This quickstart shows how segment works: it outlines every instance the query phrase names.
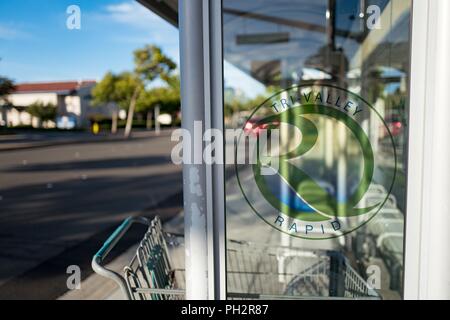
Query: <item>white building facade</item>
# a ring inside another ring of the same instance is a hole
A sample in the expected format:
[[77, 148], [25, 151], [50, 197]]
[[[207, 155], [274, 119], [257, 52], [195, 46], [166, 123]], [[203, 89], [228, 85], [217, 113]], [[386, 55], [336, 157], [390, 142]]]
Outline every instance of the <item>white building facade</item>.
[[[97, 81], [68, 81], [66, 82], [58, 82], [20, 83], [16, 85], [16, 90], [7, 97], [8, 106], [3, 106], [0, 116], [0, 124], [10, 127], [23, 126], [30, 126], [37, 127], [41, 125], [39, 119], [32, 116], [27, 112], [27, 108], [34, 103], [38, 102], [55, 105], [57, 109], [57, 119], [70, 118], [77, 128], [88, 127], [92, 119], [97, 118], [110, 118], [115, 108], [113, 105], [108, 105], [92, 106], [91, 101], [92, 99], [91, 92]], [[46, 127], [56, 127], [56, 121], [49, 121], [43, 124]]]

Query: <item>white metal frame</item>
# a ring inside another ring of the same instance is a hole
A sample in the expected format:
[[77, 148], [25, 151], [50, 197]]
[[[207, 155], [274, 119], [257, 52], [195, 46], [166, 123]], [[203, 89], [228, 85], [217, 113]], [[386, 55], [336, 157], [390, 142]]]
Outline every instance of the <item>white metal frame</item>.
[[[183, 189], [185, 218], [186, 276], [186, 299], [226, 299], [225, 282], [225, 204], [224, 181], [224, 160], [221, 164], [183, 164]], [[182, 127], [190, 132], [192, 137], [195, 130], [195, 121], [202, 121], [203, 131], [212, 128], [223, 131], [223, 76], [222, 43], [222, 1], [194, 0], [179, 0], [179, 11], [181, 67]], [[203, 158], [203, 145], [195, 142], [191, 146], [191, 154], [199, 159]], [[216, 143], [216, 154], [224, 154], [224, 140], [222, 144]], [[222, 152], [217, 149], [222, 147]], [[188, 147], [185, 143], [184, 149]], [[194, 134], [204, 134], [198, 132]]]
[[[213, 128], [224, 132], [223, 103], [223, 66], [222, 43], [222, 1], [215, 1], [203, 0], [203, 29], [204, 57], [205, 113], [205, 129], [209, 129]], [[207, 181], [206, 182], [208, 213], [208, 264], [213, 276], [209, 277], [208, 283], [210, 295], [209, 299], [226, 299], [226, 284], [225, 280], [226, 270], [225, 225], [225, 187], [224, 166], [225, 160], [219, 164], [215, 163], [206, 167]], [[219, 151], [224, 157], [225, 147], [225, 140], [219, 145], [216, 144], [216, 155]], [[222, 148], [221, 153], [217, 148]]]
[[[189, 147], [194, 160], [194, 164], [183, 162], [183, 192], [185, 235], [185, 263], [186, 299], [207, 299], [209, 295], [208, 290], [208, 276], [210, 272], [208, 262], [207, 206], [206, 197], [206, 167], [201, 161], [203, 154], [203, 143], [185, 143], [184, 139], [188, 137], [183, 137], [183, 145], [184, 153]], [[202, 6], [202, 0], [184, 0], [179, 2], [180, 52], [181, 94], [182, 126], [192, 137], [203, 133], [196, 131], [195, 123], [199, 121], [204, 125], [205, 119], [204, 105], [205, 101], [203, 43]]]
[[[409, 299], [450, 298], [450, 208], [450, 144], [447, 140], [450, 136], [450, 105], [450, 86], [448, 77], [450, 70], [450, 0], [417, 0], [413, 2], [412, 21], [410, 95], [406, 230], [405, 235], [405, 257], [404, 298]], [[206, 127], [223, 129], [223, 90], [221, 1], [193, 0], [180, 0], [180, 14], [182, 98], [182, 107], [188, 111], [183, 114], [184, 127], [189, 127], [188, 121], [204, 120]], [[189, 191], [191, 166], [184, 167], [185, 209], [197, 204], [201, 210], [196, 213], [186, 211], [186, 251], [195, 265], [186, 264], [187, 298], [225, 299], [225, 237], [224, 188], [223, 167], [219, 165], [209, 167], [197, 167], [200, 171], [201, 196], [193, 196]], [[194, 234], [198, 237], [190, 242], [190, 236]]]
[[450, 115], [450, 84], [449, 80], [450, 70], [450, 0], [416, 0], [413, 4], [412, 23], [410, 101], [407, 200], [407, 210], [405, 244], [405, 264], [404, 299], [450, 299], [450, 249], [450, 173], [450, 127], [449, 123]]

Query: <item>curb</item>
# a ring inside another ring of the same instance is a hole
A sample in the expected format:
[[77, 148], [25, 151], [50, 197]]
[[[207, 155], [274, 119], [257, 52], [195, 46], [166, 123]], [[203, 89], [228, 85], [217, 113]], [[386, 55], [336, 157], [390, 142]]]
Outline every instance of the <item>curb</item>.
[[75, 139], [60, 141], [52, 141], [34, 142], [29, 142], [29, 144], [2, 148], [0, 143], [0, 152], [26, 150], [31, 149], [48, 147], [65, 145], [78, 144], [100, 143], [105, 142], [135, 141], [154, 137], [158, 137], [166, 135], [169, 130], [162, 130], [158, 136], [153, 132], [146, 136], [141, 137], [137, 136], [133, 136], [126, 138], [122, 136], [116, 137], [110, 137], [106, 136], [92, 139]]

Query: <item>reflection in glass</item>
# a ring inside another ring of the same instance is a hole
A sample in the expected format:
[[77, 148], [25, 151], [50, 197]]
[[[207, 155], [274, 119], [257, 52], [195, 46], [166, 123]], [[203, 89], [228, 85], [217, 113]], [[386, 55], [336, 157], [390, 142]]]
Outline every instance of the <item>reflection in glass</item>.
[[[405, 154], [407, 138], [407, 86], [409, 74], [410, 1], [331, 0], [257, 1], [223, 0], [225, 97], [224, 110], [226, 128], [239, 128], [255, 133], [255, 128], [274, 126], [279, 129], [288, 122], [292, 129], [280, 130], [280, 135], [286, 135], [289, 146], [293, 148], [312, 139], [314, 147], [283, 162], [275, 176], [260, 177], [252, 166], [227, 166], [226, 209], [228, 257], [227, 266], [227, 290], [230, 297], [251, 294], [247, 297], [280, 297], [335, 296], [397, 299], [402, 297], [403, 248], [403, 232], [405, 208]], [[308, 234], [317, 241], [297, 236], [274, 227], [283, 223], [264, 220], [276, 211], [283, 212], [282, 217], [313, 221], [307, 210], [314, 210], [337, 217], [348, 215], [353, 210], [364, 208], [376, 208], [367, 215], [343, 220], [349, 232], [336, 238], [336, 230], [315, 229]], [[326, 96], [350, 100], [366, 109], [356, 116], [360, 133], [351, 127], [352, 118], [342, 121], [343, 108], [325, 117], [315, 113]], [[299, 100], [291, 99], [290, 110], [270, 106], [284, 98], [289, 100], [293, 95]], [[302, 132], [296, 139], [293, 127], [305, 129], [308, 121], [313, 123], [316, 131]], [[361, 188], [368, 166], [365, 161], [371, 159], [373, 165], [369, 183]], [[227, 157], [234, 157], [234, 141], [227, 141]], [[373, 25], [373, 5], [380, 9], [378, 23]], [[319, 92], [323, 100], [306, 101], [307, 94], [317, 97]], [[366, 156], [364, 143], [369, 144], [373, 154]], [[341, 205], [353, 199], [356, 209]], [[314, 105], [308, 115], [304, 115], [308, 102]], [[314, 198], [328, 198], [326, 204]]]

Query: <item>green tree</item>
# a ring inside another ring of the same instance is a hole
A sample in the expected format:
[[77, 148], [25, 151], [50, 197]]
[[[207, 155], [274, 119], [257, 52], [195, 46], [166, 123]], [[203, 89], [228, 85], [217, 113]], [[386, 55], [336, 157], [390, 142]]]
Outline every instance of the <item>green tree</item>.
[[162, 112], [172, 114], [179, 110], [180, 104], [180, 86], [179, 79], [178, 75], [173, 75], [165, 78], [165, 86], [155, 87], [152, 88], [143, 92], [140, 98], [137, 103], [136, 110], [139, 112], [148, 112], [154, 109], [158, 105]]
[[115, 86], [117, 79], [118, 81], [118, 76], [113, 74], [112, 72], [107, 72], [103, 78], [92, 90], [92, 97], [93, 95], [92, 104], [95, 106], [105, 103], [112, 102], [116, 102], [117, 96], [115, 93]]
[[[139, 79], [143, 82], [144, 86], [148, 85], [158, 78], [168, 82], [172, 80], [171, 75], [173, 71], [176, 67], [176, 63], [174, 62], [162, 52], [161, 48], [154, 45], [148, 45], [143, 48], [139, 49], [134, 52], [134, 58], [135, 68], [134, 72]], [[139, 95], [141, 91], [137, 90], [135, 95], [133, 95], [133, 99], [130, 103], [127, 122], [125, 130], [125, 136], [129, 136], [131, 132], [132, 120], [137, 100], [139, 99]]]
[[6, 102], [7, 104], [6, 96], [13, 92], [15, 88], [14, 83], [12, 80], [5, 77], [0, 76], [0, 102], [1, 100], [4, 104]]
[[176, 64], [170, 58], [165, 55], [159, 47], [152, 45], [148, 45], [143, 48], [134, 51], [134, 61], [135, 67], [133, 72], [126, 72], [116, 75], [112, 73], [107, 73], [100, 83], [94, 89], [92, 93], [94, 98], [93, 101], [94, 105], [102, 103], [114, 102], [118, 104], [120, 108], [128, 110], [127, 121], [125, 131], [125, 136], [128, 137], [131, 132], [134, 113], [137, 105], [144, 106], [148, 96], [146, 88], [150, 83], [159, 78], [166, 82], [173, 81], [171, 73], [176, 68]]
[[51, 103], [44, 104], [43, 102], [39, 101], [38, 101], [28, 106], [27, 111], [29, 114], [37, 118], [42, 122], [48, 121], [52, 121], [56, 118], [57, 114], [57, 109], [55, 105]]
[[[100, 82], [93, 88], [92, 93], [93, 99], [92, 103], [94, 106], [112, 102], [117, 104], [122, 109], [126, 110], [130, 108], [130, 104], [134, 102], [138, 93], [143, 90], [143, 84], [141, 80], [134, 75], [136, 74], [129, 72], [123, 72], [119, 74], [115, 74], [108, 72]], [[117, 128], [117, 112], [114, 112], [112, 121], [113, 123], [111, 130], [114, 134]]]
[[180, 100], [179, 96], [171, 88], [165, 87], [156, 87], [151, 89], [144, 92], [141, 96], [137, 103], [136, 110], [140, 112], [147, 112], [154, 109], [154, 107], [158, 105], [161, 111], [165, 113], [172, 113], [176, 112], [179, 108], [180, 104]]
[[121, 109], [127, 109], [132, 101], [134, 92], [143, 90], [143, 82], [131, 72], [123, 72], [117, 75], [110, 72], [108, 72], [104, 77], [92, 90], [93, 100], [93, 105], [97, 105], [110, 102], [115, 102]]
[[180, 79], [178, 74], [174, 74], [167, 77], [166, 75], [163, 79], [169, 87], [177, 96], [180, 96]]
[[[11, 105], [12, 104], [8, 101], [7, 96], [15, 90], [15, 86], [13, 81], [10, 79], [6, 77], [0, 76], [0, 111], [4, 117], [7, 115], [2, 113], [7, 110], [3, 109]], [[4, 118], [3, 121], [5, 121], [5, 127], [7, 126], [7, 122]]]
[[[224, 104], [224, 116], [232, 121], [237, 122], [241, 116], [241, 112], [251, 111], [253, 110], [266, 100], [270, 93], [262, 94], [258, 95], [252, 98], [248, 98], [247, 96], [243, 95], [236, 95], [233, 89], [229, 89], [225, 91]], [[236, 125], [236, 123], [233, 124]]]

